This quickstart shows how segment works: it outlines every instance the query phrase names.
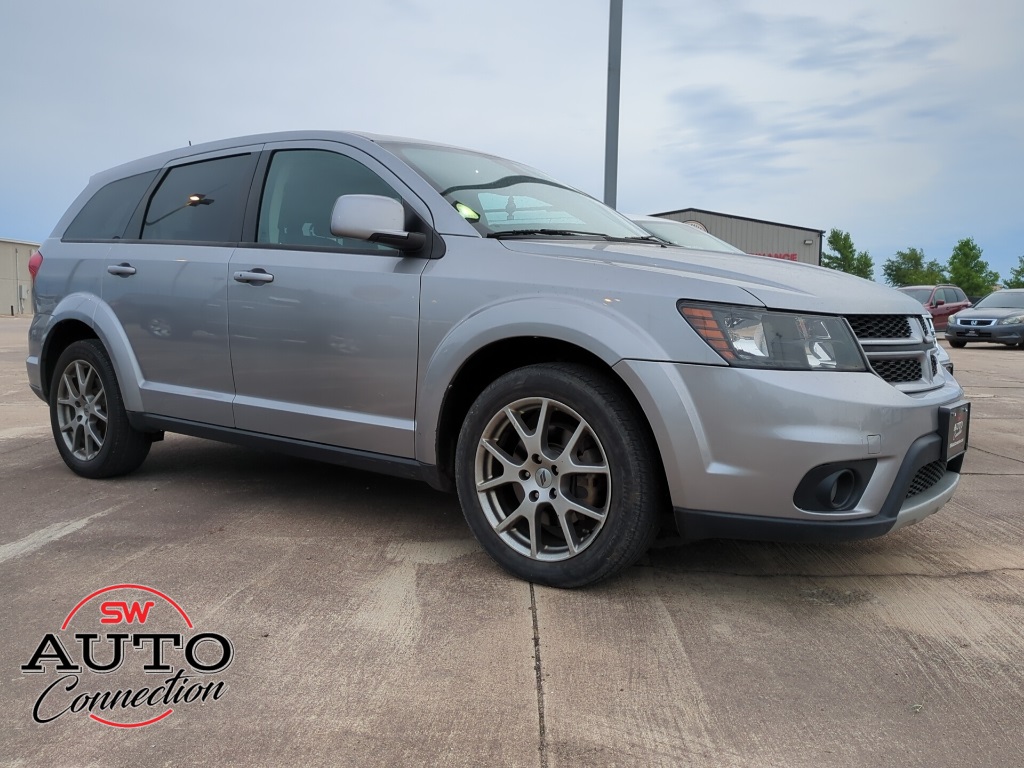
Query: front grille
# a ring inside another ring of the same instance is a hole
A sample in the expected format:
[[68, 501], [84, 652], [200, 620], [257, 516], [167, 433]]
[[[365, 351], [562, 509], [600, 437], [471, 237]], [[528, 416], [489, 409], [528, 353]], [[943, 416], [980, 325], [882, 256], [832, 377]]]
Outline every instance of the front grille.
[[846, 317], [873, 371], [883, 380], [904, 392], [919, 392], [941, 387], [944, 381], [939, 375], [939, 365], [934, 355], [936, 347], [932, 323], [929, 316], [891, 315], [851, 315]]
[[887, 339], [910, 338], [912, 334], [910, 323], [906, 316], [890, 315], [883, 315], [877, 316], [868, 315], [864, 316], [846, 316], [856, 336], [860, 339]]
[[909, 498], [928, 490], [941, 480], [945, 473], [946, 469], [945, 461], [938, 460], [925, 465], [920, 468], [911, 482], [905, 498]]
[[872, 366], [877, 374], [886, 381], [890, 383], [901, 383], [916, 382], [922, 378], [922, 367], [920, 361], [914, 358], [897, 358], [895, 359], [877, 359], [871, 361]]

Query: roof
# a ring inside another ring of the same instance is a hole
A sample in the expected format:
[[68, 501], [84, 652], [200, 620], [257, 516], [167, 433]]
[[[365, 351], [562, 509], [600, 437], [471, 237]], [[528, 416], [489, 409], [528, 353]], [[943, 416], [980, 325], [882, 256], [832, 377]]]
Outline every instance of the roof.
[[293, 130], [287, 131], [245, 135], [181, 147], [136, 159], [94, 174], [90, 181], [95, 185], [103, 182], [163, 166], [167, 162], [208, 153], [276, 142], [321, 140], [339, 142], [361, 149], [374, 156], [376, 146], [382, 143], [392, 142], [457, 149], [463, 148], [431, 141], [361, 132], [330, 130]]

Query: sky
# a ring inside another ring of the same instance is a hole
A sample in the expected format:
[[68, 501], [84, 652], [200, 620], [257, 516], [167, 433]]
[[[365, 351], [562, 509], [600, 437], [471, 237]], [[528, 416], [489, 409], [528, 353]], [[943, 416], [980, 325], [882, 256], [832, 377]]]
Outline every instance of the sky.
[[[41, 243], [93, 173], [130, 160], [192, 143], [276, 130], [339, 129], [398, 135], [469, 147], [526, 163], [595, 196], [603, 198], [609, 0], [530, 0], [466, 3], [425, 0], [209, 0], [200, 4], [128, 0], [0, 0], [0, 29], [4, 29], [4, 62], [0, 73], [0, 237]], [[874, 259], [876, 280], [886, 259], [911, 246], [943, 264], [960, 238], [973, 237], [990, 267], [1006, 278], [1024, 253], [1024, 4], [1017, 0], [848, 0], [839, 4], [793, 0], [624, 0], [617, 207], [628, 213], [653, 213], [691, 207], [824, 230], [839, 228]]]

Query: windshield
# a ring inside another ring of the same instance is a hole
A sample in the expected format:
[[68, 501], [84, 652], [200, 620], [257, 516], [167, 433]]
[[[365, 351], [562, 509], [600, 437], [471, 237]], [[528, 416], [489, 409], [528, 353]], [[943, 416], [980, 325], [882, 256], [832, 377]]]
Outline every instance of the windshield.
[[975, 304], [973, 308], [1020, 308], [1024, 309], [1024, 292], [999, 291], [986, 296]]
[[668, 242], [678, 246], [709, 251], [715, 251], [731, 253], [743, 253], [743, 251], [708, 233], [702, 231], [691, 225], [666, 219], [651, 220], [647, 218], [633, 220], [641, 227]]
[[396, 142], [383, 142], [382, 146], [399, 157], [426, 179], [479, 233], [485, 236], [514, 236], [516, 232], [526, 236], [560, 236], [626, 239], [649, 239], [650, 235], [616, 212], [586, 194], [560, 183], [529, 167], [496, 157], [454, 148]]
[[900, 291], [923, 304], [927, 304], [929, 302], [932, 292], [932, 288], [901, 288]]

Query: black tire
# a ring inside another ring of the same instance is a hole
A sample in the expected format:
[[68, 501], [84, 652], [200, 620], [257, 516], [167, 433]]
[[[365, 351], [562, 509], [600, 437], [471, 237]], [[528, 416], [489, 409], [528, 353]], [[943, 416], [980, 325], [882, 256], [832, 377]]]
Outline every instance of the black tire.
[[959, 340], [948, 339], [949, 343], [951, 347], [956, 348], [962, 348], [966, 346], [967, 342]]
[[[567, 364], [540, 364], [517, 369], [497, 379], [482, 392], [467, 414], [458, 439], [455, 469], [457, 491], [467, 523], [487, 553], [507, 571], [524, 580], [555, 587], [579, 587], [605, 579], [634, 563], [652, 544], [666, 498], [658, 453], [641, 416], [621, 383], [586, 366]], [[543, 416], [547, 428], [538, 429]]]
[[150, 436], [131, 428], [112, 364], [102, 344], [93, 338], [75, 342], [68, 346], [58, 359], [50, 387], [50, 412], [53, 435], [62, 458], [70, 469], [81, 476], [97, 479], [127, 474], [140, 466], [148, 454], [152, 441]]

